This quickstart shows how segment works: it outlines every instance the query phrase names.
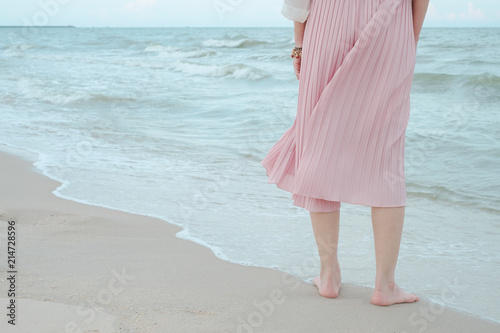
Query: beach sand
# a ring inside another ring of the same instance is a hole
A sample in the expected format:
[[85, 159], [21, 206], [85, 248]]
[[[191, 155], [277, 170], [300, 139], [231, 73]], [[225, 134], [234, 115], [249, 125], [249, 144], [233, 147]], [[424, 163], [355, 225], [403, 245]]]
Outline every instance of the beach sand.
[[[500, 332], [500, 324], [489, 321], [426, 301], [424, 294], [418, 303], [381, 307], [370, 305], [371, 289], [343, 283], [339, 298], [333, 300], [319, 297], [316, 288], [289, 275], [275, 270], [238, 265], [220, 260], [208, 248], [175, 237], [181, 229], [162, 220], [79, 203], [59, 198], [51, 193], [61, 184], [42, 175], [33, 165], [35, 157], [23, 152], [15, 155], [8, 149], [9, 153], [0, 152], [0, 274], [1, 332], [286, 332]], [[7, 323], [9, 276], [7, 272], [7, 233], [8, 221], [15, 221], [16, 236], [15, 327]], [[445, 293], [451, 298], [453, 287]]]

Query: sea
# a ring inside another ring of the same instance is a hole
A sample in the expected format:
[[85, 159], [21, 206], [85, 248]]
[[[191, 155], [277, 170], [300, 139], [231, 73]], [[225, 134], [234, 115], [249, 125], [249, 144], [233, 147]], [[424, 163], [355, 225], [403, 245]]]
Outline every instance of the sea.
[[[0, 142], [2, 149], [23, 149], [37, 154], [36, 169], [63, 184], [53, 193], [61, 198], [156, 217], [183, 228], [176, 236], [209, 247], [221, 259], [244, 265], [266, 267], [292, 274], [308, 282], [319, 273], [319, 262], [308, 210], [292, 205], [291, 194], [267, 182], [266, 171], [260, 163], [272, 146], [293, 123], [296, 113], [298, 82], [293, 73], [290, 54], [293, 46], [293, 28], [0, 28]], [[405, 166], [407, 193], [405, 224], [396, 274], [396, 279], [402, 287], [434, 302], [500, 322], [500, 53], [500, 28], [424, 28], [417, 50], [417, 61], [411, 94], [411, 112], [406, 134]], [[375, 266], [370, 207], [342, 202], [339, 258], [344, 282], [374, 287]]]

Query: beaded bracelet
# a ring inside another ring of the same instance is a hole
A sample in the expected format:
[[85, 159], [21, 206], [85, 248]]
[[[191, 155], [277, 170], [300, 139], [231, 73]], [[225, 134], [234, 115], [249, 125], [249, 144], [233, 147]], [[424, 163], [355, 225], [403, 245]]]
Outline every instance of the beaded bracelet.
[[291, 57], [294, 58], [294, 57], [298, 59], [301, 57], [302, 53], [302, 47], [295, 47], [292, 52]]

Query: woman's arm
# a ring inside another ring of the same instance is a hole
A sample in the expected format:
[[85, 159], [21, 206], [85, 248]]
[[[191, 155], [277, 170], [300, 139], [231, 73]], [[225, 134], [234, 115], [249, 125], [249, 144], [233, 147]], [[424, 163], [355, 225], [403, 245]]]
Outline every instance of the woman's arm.
[[415, 37], [415, 43], [417, 43], [419, 39], [420, 34], [423, 24], [428, 7], [429, 4], [429, 0], [413, 0], [412, 2], [413, 16], [413, 21]]
[[[304, 35], [305, 27], [307, 21], [303, 23], [296, 21], [294, 21], [294, 34], [295, 46], [298, 47], [302, 47], [303, 43], [303, 39]], [[294, 69], [297, 79], [300, 79], [301, 58], [294, 58], [293, 61], [293, 65]]]
[[306, 23], [301, 23], [297, 21], [294, 21], [294, 34], [295, 46], [298, 47], [302, 47], [303, 40], [305, 28]]

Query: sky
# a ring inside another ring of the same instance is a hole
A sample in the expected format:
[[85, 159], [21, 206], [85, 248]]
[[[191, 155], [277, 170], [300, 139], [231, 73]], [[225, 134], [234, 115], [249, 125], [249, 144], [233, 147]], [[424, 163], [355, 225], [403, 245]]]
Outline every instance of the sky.
[[[19, 26], [34, 25], [71, 25], [79, 27], [237, 27], [281, 27], [292, 26], [291, 22], [282, 16], [280, 12], [283, 0], [24, 0], [16, 1], [0, 0], [0, 25], [15, 25]], [[500, 27], [500, 0], [432, 0], [425, 23], [425, 27]]]

